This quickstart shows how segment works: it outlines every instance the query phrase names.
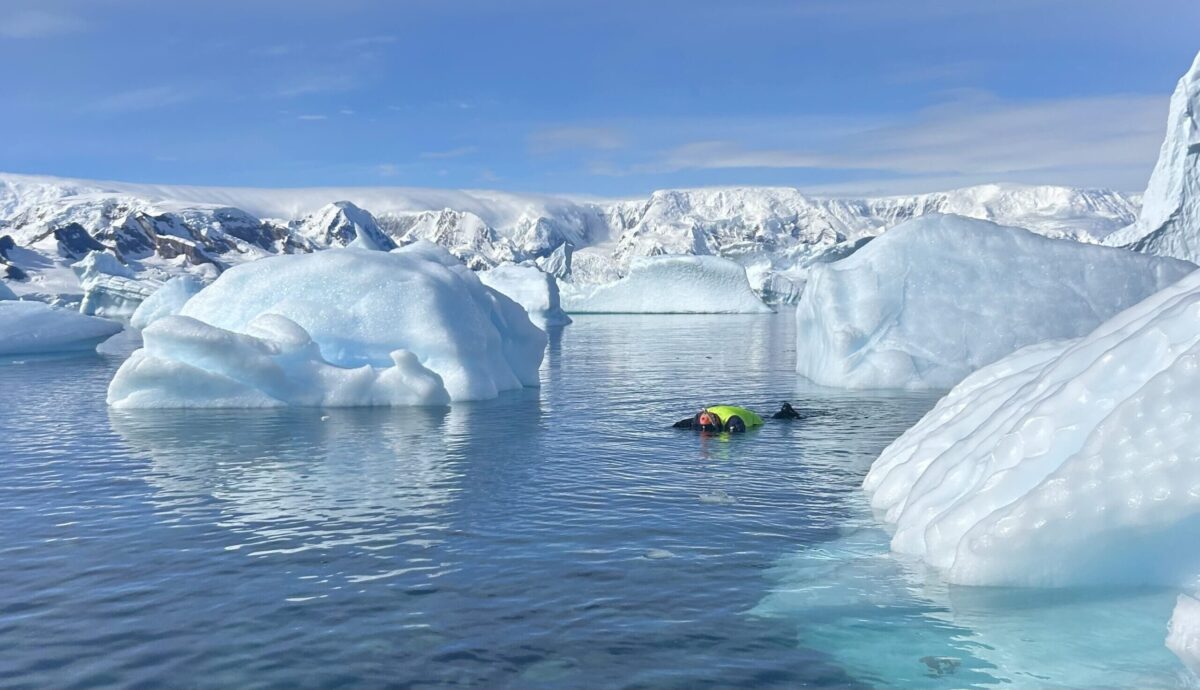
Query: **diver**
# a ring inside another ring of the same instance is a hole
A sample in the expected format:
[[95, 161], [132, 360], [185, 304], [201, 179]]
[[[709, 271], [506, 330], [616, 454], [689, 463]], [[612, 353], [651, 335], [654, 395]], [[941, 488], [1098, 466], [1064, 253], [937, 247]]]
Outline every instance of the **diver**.
[[[748, 429], [763, 425], [764, 421], [759, 415], [745, 408], [727, 405], [708, 406], [693, 416], [676, 422], [672, 427], [683, 429], [693, 429], [709, 432], [744, 432]], [[788, 402], [784, 402], [780, 411], [771, 416], [775, 419], [798, 419], [802, 417]]]

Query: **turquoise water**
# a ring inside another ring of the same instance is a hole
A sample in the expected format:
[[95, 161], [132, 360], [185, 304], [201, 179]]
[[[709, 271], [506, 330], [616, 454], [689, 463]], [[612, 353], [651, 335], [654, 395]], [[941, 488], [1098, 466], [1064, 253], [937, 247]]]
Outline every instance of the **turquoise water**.
[[[777, 317], [584, 317], [553, 335], [539, 388], [445, 409], [247, 411], [122, 413], [106, 410], [103, 393], [121, 355], [16, 362], [0, 366], [0, 685], [10, 688], [130, 687], [265, 688], [322, 687], [653, 688], [744, 687], [1177, 687], [1191, 682], [1161, 643], [1174, 592], [1041, 592], [948, 589], [916, 565], [891, 557], [858, 487], [878, 451], [932, 406], [937, 394], [858, 394], [810, 389], [795, 381], [792, 319]], [[668, 428], [703, 403], [730, 402], [769, 412], [783, 399], [819, 414], [799, 423], [772, 422], [737, 439], [708, 438]]]

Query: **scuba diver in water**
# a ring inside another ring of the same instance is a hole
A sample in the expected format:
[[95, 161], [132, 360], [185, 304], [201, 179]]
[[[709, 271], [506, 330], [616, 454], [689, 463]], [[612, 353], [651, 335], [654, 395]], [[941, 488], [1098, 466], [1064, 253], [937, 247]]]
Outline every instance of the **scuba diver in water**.
[[[705, 408], [692, 417], [678, 421], [673, 426], [674, 428], [693, 429], [709, 432], [742, 432], [763, 425], [764, 421], [759, 415], [745, 408], [726, 405], [719, 405]], [[784, 402], [780, 410], [771, 416], [775, 419], [798, 419], [802, 417], [788, 402]]]

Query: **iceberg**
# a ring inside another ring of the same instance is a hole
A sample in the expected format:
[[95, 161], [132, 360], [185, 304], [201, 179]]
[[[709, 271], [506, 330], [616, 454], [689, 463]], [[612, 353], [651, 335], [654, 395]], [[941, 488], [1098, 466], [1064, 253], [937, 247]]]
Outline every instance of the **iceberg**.
[[1166, 645], [1193, 673], [1200, 674], [1200, 600], [1187, 595], [1179, 595], [1171, 618], [1168, 625], [1168, 634]]
[[0, 301], [7, 300], [14, 300], [18, 299], [17, 295], [2, 281], [0, 281]]
[[122, 330], [122, 326], [112, 321], [83, 315], [73, 311], [33, 301], [0, 300], [0, 356], [35, 354], [51, 354], [92, 351], [100, 343]]
[[445, 251], [426, 242], [390, 252], [340, 248], [311, 254], [275, 256], [231, 268], [185, 303], [179, 314], [157, 319], [143, 332], [144, 344], [118, 371], [109, 386], [108, 403], [117, 408], [418, 405], [493, 398], [503, 391], [537, 385], [547, 338], [517, 303], [482, 284], [474, 274]]
[[83, 294], [80, 310], [81, 314], [126, 320], [131, 317], [139, 304], [150, 296], [158, 288], [159, 282], [137, 280], [134, 272], [113, 255], [102, 251], [91, 251], [83, 259], [72, 264], [71, 268], [78, 277]]
[[561, 297], [564, 309], [569, 313], [771, 313], [771, 309], [755, 295], [748, 282], [745, 267], [733, 261], [715, 256], [664, 255], [633, 258], [628, 275], [615, 282], [593, 286], [570, 284], [564, 287]]
[[1195, 422], [1200, 413], [1200, 272], [1196, 272], [1111, 318], [1081, 338], [1030, 346], [972, 374], [952, 390], [924, 418], [884, 450], [863, 482], [873, 505], [895, 528], [891, 549], [916, 556], [942, 571], [949, 581], [962, 584], [1032, 586], [1123, 585], [1189, 586], [1200, 576], [1200, 551], [1190, 547], [1200, 541], [1200, 431]]
[[1135, 223], [1105, 238], [1105, 244], [1121, 245], [1152, 254], [1175, 257], [1200, 262], [1200, 130], [1200, 54], [1198, 54], [1190, 69], [1179, 81], [1170, 101], [1166, 135], [1144, 196], [1141, 211]]
[[817, 384], [849, 388], [949, 388], [972, 372], [1021, 348], [1041, 341], [1083, 336], [1111, 316], [1176, 281], [1196, 268], [1192, 263], [1107, 247], [1046, 238], [1025, 230], [953, 215], [931, 215], [903, 222], [839, 262], [812, 265], [806, 288], [797, 306], [797, 371]]
[[476, 274], [483, 283], [509, 297], [525, 308], [531, 319], [540, 326], [563, 326], [572, 322], [560, 306], [560, 295], [557, 281], [554, 276], [534, 266], [505, 263], [488, 270], [480, 271]]
[[182, 275], [169, 280], [137, 306], [131, 317], [130, 324], [135, 329], [144, 330], [153, 322], [165, 316], [178, 314], [188, 300], [206, 286], [203, 281], [191, 275]]

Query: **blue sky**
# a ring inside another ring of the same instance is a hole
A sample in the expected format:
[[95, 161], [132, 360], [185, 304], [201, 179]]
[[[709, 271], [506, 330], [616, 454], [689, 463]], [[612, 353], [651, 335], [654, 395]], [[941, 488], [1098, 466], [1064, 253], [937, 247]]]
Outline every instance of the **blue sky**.
[[265, 0], [178, 2], [135, 0], [0, 0], [0, 88], [0, 171], [131, 181], [254, 186], [381, 185], [484, 188], [623, 196], [669, 187], [742, 184], [795, 186], [826, 193], [884, 193], [942, 189], [990, 180], [1143, 189], [1161, 142], [1170, 92], [1199, 49], [1200, 3], [1193, 0], [1099, 0], [718, 2], [706, 0], [649, 2]]

